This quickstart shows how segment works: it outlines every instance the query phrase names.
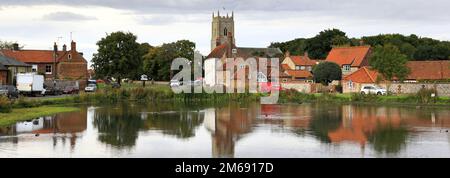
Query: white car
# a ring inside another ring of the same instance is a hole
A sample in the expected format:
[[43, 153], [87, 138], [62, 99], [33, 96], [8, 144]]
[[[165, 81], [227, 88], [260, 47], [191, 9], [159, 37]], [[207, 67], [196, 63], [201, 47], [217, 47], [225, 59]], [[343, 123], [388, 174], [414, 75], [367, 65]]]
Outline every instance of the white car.
[[94, 84], [90, 84], [85, 88], [85, 92], [95, 92], [97, 90], [97, 86]]
[[361, 94], [365, 95], [366, 94], [372, 94], [381, 95], [385, 95], [387, 94], [387, 90], [378, 86], [364, 86], [361, 90]]
[[171, 80], [170, 83], [170, 87], [173, 87], [171, 88], [176, 87], [177, 87], [181, 86], [181, 82], [177, 80]]

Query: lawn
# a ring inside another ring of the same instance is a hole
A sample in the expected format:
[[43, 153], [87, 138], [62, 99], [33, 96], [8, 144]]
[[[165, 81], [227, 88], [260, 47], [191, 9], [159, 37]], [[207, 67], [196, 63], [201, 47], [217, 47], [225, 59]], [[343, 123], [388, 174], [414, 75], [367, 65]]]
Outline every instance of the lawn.
[[27, 120], [39, 117], [53, 115], [58, 113], [79, 111], [78, 110], [80, 109], [73, 107], [51, 106], [42, 106], [44, 107], [28, 108], [15, 109], [10, 113], [0, 113], [0, 126], [5, 126], [13, 124], [19, 121]]

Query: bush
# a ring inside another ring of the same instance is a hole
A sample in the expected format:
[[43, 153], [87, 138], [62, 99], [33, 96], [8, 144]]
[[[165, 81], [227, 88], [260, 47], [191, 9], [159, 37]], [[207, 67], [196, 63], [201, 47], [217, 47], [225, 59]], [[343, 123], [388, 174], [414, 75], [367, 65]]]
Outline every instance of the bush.
[[[429, 89], [423, 88], [416, 94], [417, 100], [420, 103], [426, 104], [431, 103], [436, 103], [437, 101], [437, 91], [434, 89]], [[434, 94], [434, 97], [432, 97], [432, 94]]]
[[1, 97], [0, 95], [0, 113], [10, 113], [12, 110], [12, 106], [10, 101], [8, 97], [7, 99], [7, 97], [2, 95]]
[[16, 102], [17, 107], [22, 108], [30, 108], [39, 106], [39, 103], [36, 101], [31, 101], [33, 100], [28, 101], [23, 97], [21, 96]]

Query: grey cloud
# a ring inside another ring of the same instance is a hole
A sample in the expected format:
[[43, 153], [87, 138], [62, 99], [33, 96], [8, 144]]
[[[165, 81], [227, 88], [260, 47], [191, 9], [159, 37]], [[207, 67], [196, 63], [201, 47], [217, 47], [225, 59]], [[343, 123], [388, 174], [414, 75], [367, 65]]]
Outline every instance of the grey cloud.
[[55, 12], [43, 16], [42, 18], [43, 20], [60, 21], [79, 21], [92, 20], [96, 20], [96, 18], [95, 17], [87, 16], [70, 12]]

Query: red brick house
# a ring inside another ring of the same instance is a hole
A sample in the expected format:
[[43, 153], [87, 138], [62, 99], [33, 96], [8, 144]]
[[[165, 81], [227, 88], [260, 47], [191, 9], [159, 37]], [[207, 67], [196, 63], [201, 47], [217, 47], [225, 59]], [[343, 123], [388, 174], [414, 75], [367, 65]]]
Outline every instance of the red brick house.
[[355, 72], [361, 68], [369, 65], [369, 58], [371, 51], [371, 47], [369, 46], [358, 46], [354, 47], [336, 47], [331, 50], [328, 55], [325, 61], [337, 63], [340, 67], [341, 67], [343, 75], [348, 75], [354, 72]]
[[76, 43], [72, 41], [71, 44], [71, 49], [67, 51], [67, 46], [64, 44], [62, 50], [59, 50], [55, 42], [54, 46], [54, 50], [27, 50], [19, 49], [17, 43], [14, 48], [10, 50], [2, 50], [0, 51], [3, 55], [16, 60], [23, 62], [32, 66], [32, 71], [45, 76], [46, 80], [63, 80], [80, 81], [80, 87], [85, 86], [87, 79], [88, 75], [87, 68], [87, 62], [82, 53], [78, 52], [76, 48]]

